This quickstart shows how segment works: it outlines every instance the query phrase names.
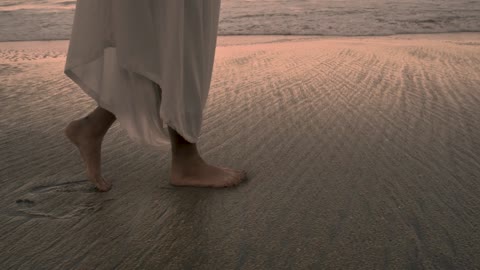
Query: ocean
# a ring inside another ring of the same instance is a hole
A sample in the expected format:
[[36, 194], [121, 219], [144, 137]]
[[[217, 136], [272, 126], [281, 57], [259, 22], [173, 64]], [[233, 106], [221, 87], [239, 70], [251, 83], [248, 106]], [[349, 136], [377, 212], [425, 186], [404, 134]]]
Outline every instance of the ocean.
[[[480, 31], [480, 0], [324, 0], [223, 0], [219, 29], [219, 35], [308, 35], [353, 36], [384, 35], [414, 33], [466, 32]], [[0, 0], [0, 41], [53, 40], [68, 40], [70, 35], [76, 1], [54, 0]]]

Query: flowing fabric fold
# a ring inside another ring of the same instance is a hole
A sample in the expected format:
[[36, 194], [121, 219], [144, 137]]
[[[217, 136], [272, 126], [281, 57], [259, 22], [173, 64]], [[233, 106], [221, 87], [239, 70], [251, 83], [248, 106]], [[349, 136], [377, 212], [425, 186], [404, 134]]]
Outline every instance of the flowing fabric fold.
[[78, 0], [65, 68], [65, 74], [77, 84], [102, 107], [114, 113], [122, 126], [131, 138], [137, 142], [167, 150], [170, 146], [167, 125], [171, 127], [190, 142], [196, 142], [200, 134], [204, 108], [207, 100], [213, 69], [220, 8], [220, 0], [141, 0], [137, 1], [125, 0]]

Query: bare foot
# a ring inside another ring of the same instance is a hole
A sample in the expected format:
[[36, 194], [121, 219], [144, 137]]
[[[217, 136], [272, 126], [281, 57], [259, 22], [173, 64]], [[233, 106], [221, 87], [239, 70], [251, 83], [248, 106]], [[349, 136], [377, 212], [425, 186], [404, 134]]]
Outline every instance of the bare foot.
[[217, 188], [224, 187], [229, 187], [237, 185], [246, 179], [246, 172], [227, 168], [217, 167], [207, 164], [199, 156], [185, 159], [178, 158], [172, 162], [171, 184], [175, 186], [211, 187]]
[[88, 178], [96, 187], [99, 190], [104, 192], [110, 190], [112, 185], [111, 182], [102, 177], [101, 172], [101, 146], [103, 139], [103, 134], [99, 134], [93, 130], [87, 118], [84, 118], [77, 120], [70, 123], [65, 130], [65, 133], [67, 137], [78, 149], [85, 164], [87, 172]]

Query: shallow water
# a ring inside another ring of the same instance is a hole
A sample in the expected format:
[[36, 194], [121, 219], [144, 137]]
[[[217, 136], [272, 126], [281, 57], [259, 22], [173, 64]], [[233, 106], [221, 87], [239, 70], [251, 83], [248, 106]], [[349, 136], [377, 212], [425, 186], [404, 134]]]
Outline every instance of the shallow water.
[[[423, 33], [480, 31], [480, 0], [424, 0], [420, 1], [410, 0], [369, 0], [357, 1], [335, 0], [265, 0], [261, 1], [249, 0], [223, 0], [219, 32], [220, 35], [268, 35], [273, 34], [296, 35], [385, 35], [407, 33]], [[19, 40], [42, 40], [69, 39], [76, 1], [48, 0], [2, 0], [0, 4], [0, 41]]]

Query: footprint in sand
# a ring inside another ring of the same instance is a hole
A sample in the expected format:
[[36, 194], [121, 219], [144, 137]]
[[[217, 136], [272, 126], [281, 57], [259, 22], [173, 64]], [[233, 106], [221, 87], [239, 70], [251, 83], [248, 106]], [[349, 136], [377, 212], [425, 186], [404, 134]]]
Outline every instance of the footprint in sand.
[[32, 207], [34, 205], [34, 201], [27, 199], [20, 199], [16, 201], [16, 204], [20, 206], [27, 207]]
[[39, 207], [39, 209], [33, 208], [28, 208], [18, 209], [15, 211], [10, 211], [10, 216], [25, 217], [31, 219], [39, 218], [56, 219], [65, 219], [78, 218], [88, 214], [94, 213], [99, 211], [103, 206], [100, 204], [88, 203], [90, 204], [79, 205], [75, 207], [69, 209], [64, 207], [60, 209], [51, 209], [51, 210]]
[[[56, 220], [57, 219], [66, 219], [77, 218], [100, 211], [106, 203], [114, 200], [97, 197], [90, 193], [95, 193], [96, 189], [86, 180], [80, 181], [74, 181], [55, 184], [40, 185], [32, 188], [26, 196], [15, 201], [13, 208], [8, 212], [10, 216], [22, 217], [30, 219], [43, 218]], [[75, 195], [71, 193], [77, 193]]]
[[68, 193], [75, 192], [92, 193], [96, 191], [95, 187], [91, 185], [91, 183], [87, 180], [79, 180], [81, 181], [76, 181], [66, 182], [58, 184], [45, 185], [39, 186], [32, 188], [31, 192], [34, 193], [39, 193], [60, 192], [64, 192]]

